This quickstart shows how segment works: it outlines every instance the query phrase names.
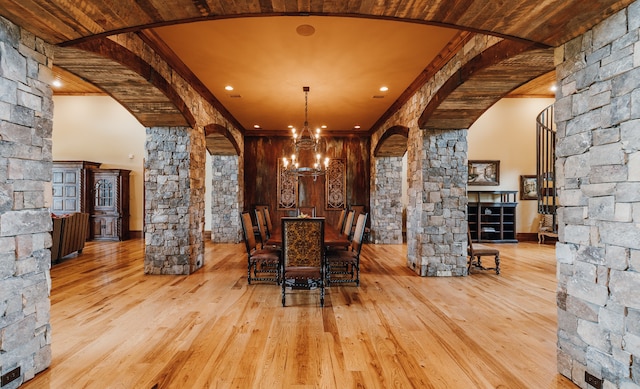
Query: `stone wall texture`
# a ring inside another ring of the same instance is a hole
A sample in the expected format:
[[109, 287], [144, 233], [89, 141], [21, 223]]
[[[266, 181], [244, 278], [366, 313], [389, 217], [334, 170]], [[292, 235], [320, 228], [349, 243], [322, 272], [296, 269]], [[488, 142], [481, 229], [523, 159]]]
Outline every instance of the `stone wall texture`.
[[421, 130], [410, 132], [409, 143], [412, 150], [421, 150], [420, 164], [415, 164], [414, 184], [410, 186], [409, 196], [407, 236], [408, 266], [423, 276], [460, 276], [467, 275], [466, 256], [467, 226], [467, 198], [466, 194], [468, 170], [467, 163], [467, 130]]
[[[397, 126], [410, 128], [407, 153], [408, 202], [407, 211], [407, 265], [417, 273], [423, 276], [455, 276], [468, 274], [461, 264], [461, 256], [466, 256], [467, 229], [466, 218], [466, 201], [467, 150], [466, 131], [422, 131], [417, 124], [419, 117], [433, 96], [448, 79], [465, 64], [502, 39], [474, 33], [468, 40], [460, 51], [422, 87], [396, 112], [388, 119], [372, 137], [372, 150], [374, 150], [379, 140], [387, 129]], [[438, 236], [443, 215], [455, 217], [456, 221], [450, 221], [456, 228], [453, 236], [448, 235], [441, 240]], [[375, 185], [372, 189], [371, 197], [376, 199], [378, 190], [386, 191], [390, 189]], [[441, 181], [432, 173], [436, 171], [445, 172], [446, 180]], [[393, 223], [402, 224], [401, 213]], [[462, 196], [465, 200], [455, 201], [456, 194]], [[449, 150], [441, 144], [458, 148]], [[376, 222], [373, 214], [371, 220], [373, 226]], [[464, 182], [464, 187], [459, 187], [460, 182]], [[373, 169], [381, 168], [376, 164]]]
[[375, 166], [372, 173], [371, 204], [371, 241], [377, 244], [403, 244], [402, 227], [402, 172], [403, 164], [402, 157], [385, 157], [383, 158], [373, 158]]
[[204, 265], [204, 203], [205, 147], [204, 134], [202, 130], [180, 127], [147, 128], [145, 168], [145, 258], [144, 271], [148, 274], [190, 274]]
[[557, 182], [561, 207], [559, 211], [559, 242], [556, 247], [558, 266], [558, 371], [571, 379], [581, 387], [586, 389], [585, 371], [603, 380], [605, 388], [640, 388], [640, 88], [640, 2], [635, 2], [626, 9], [607, 19], [583, 35], [556, 49], [557, 74], [560, 86], [555, 107], [557, 127]]
[[0, 17], [0, 375], [19, 367], [22, 375], [4, 387], [10, 389], [18, 386], [51, 364], [50, 291], [49, 273], [51, 260], [50, 254], [52, 221], [45, 199], [44, 192], [50, 189], [52, 163], [51, 144], [53, 107], [51, 90], [47, 81], [52, 80], [51, 63], [53, 55], [53, 48], [34, 36]]
[[230, 156], [212, 155], [212, 182], [211, 205], [211, 240], [216, 243], [239, 243], [242, 239], [242, 233], [240, 221], [240, 214], [242, 207], [242, 193], [239, 181], [239, 156]]

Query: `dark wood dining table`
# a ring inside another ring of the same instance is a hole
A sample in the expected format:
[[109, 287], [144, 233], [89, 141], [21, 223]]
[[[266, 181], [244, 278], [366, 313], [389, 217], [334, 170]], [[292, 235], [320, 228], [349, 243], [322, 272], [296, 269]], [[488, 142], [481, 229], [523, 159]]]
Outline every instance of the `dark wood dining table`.
[[[325, 247], [344, 247], [349, 246], [350, 242], [347, 236], [343, 234], [332, 226], [325, 223], [324, 228], [324, 243]], [[281, 225], [277, 224], [274, 224], [273, 231], [270, 231], [270, 236], [265, 244], [269, 245], [282, 246], [282, 240]]]

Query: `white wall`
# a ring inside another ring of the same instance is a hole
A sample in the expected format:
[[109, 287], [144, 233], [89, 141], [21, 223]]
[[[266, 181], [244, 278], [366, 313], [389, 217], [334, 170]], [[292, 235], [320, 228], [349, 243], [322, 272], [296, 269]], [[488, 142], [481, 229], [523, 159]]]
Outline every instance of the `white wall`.
[[[548, 106], [554, 103], [555, 99], [533, 98], [505, 98], [498, 102], [488, 110], [470, 127], [468, 134], [469, 160], [500, 160], [500, 186], [469, 186], [469, 190], [519, 190], [520, 182], [520, 175], [536, 175], [536, 124], [535, 120], [538, 114]], [[519, 192], [517, 198], [518, 204], [517, 211], [517, 232], [523, 233], [536, 232], [538, 219], [536, 200], [520, 200]]]

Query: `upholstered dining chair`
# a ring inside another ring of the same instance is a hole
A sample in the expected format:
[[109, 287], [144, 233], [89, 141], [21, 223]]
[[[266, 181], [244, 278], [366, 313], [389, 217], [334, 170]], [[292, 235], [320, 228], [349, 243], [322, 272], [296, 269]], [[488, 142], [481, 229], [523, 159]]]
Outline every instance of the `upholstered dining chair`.
[[296, 216], [300, 216], [302, 214], [307, 215], [311, 217], [316, 217], [316, 210], [314, 206], [309, 206], [307, 207], [298, 207], [297, 209]]
[[259, 248], [254, 233], [253, 235], [251, 216], [249, 212], [242, 212], [241, 218], [247, 255], [247, 279], [249, 285], [253, 281], [273, 281], [279, 284], [280, 278], [280, 251], [272, 248]]
[[281, 296], [283, 308], [285, 306], [286, 294], [286, 289], [296, 290], [301, 289], [320, 289], [320, 305], [324, 307], [325, 285], [324, 273], [325, 267], [324, 259], [325, 255], [324, 248], [324, 218], [308, 218], [286, 217], [281, 219], [282, 229], [282, 261], [281, 265], [282, 283], [282, 292]]
[[259, 232], [261, 240], [261, 244], [263, 248], [267, 248], [266, 242], [269, 238], [269, 232], [265, 218], [264, 211], [256, 208], [255, 212], [255, 216], [257, 221], [257, 225]]
[[[352, 282], [359, 286], [360, 282], [360, 255], [362, 247], [366, 221], [368, 214], [364, 212], [358, 216], [356, 224], [355, 231], [352, 239], [351, 244], [347, 250], [328, 250], [326, 256], [326, 273], [327, 285], [338, 283]], [[331, 278], [333, 275], [349, 275], [350, 277]]]
[[273, 226], [272, 221], [268, 207], [263, 209], [264, 216], [267, 227], [267, 230], [270, 235], [273, 230]]
[[347, 214], [346, 218], [345, 219], [342, 231], [342, 234], [350, 238], [352, 233], [352, 228], [354, 220], [355, 212], [351, 209]]
[[346, 209], [343, 208], [340, 213], [338, 220], [335, 226], [336, 231], [342, 231], [347, 212]]
[[[469, 258], [468, 267], [468, 273], [471, 274], [471, 268], [473, 267], [482, 270], [494, 270], [498, 276], [500, 273], [500, 255], [499, 250], [482, 246], [483, 247], [474, 247], [472, 241], [471, 236], [469, 228], [467, 232], [468, 240], [468, 254]], [[483, 266], [481, 260], [482, 256], [487, 256], [494, 257], [495, 267], [489, 268]]]
[[[354, 211], [355, 212], [354, 217], [354, 221], [357, 221], [358, 217], [360, 214], [365, 213], [365, 206], [363, 205], [353, 205], [353, 204], [349, 206], [349, 209]], [[368, 241], [370, 233], [370, 229], [369, 228], [365, 226], [363, 241]], [[352, 228], [352, 230], [351, 234], [353, 234], [355, 228], [355, 224]]]

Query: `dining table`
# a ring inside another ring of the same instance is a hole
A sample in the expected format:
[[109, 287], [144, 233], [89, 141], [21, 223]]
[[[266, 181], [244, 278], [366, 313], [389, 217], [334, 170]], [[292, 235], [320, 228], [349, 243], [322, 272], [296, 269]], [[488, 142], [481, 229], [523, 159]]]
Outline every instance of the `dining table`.
[[[347, 235], [342, 234], [342, 232], [331, 225], [324, 223], [324, 247], [346, 247], [350, 245], [350, 241]], [[279, 222], [273, 226], [273, 231], [270, 231], [270, 235], [265, 245], [282, 246], [283, 241], [282, 237], [281, 226]]]

